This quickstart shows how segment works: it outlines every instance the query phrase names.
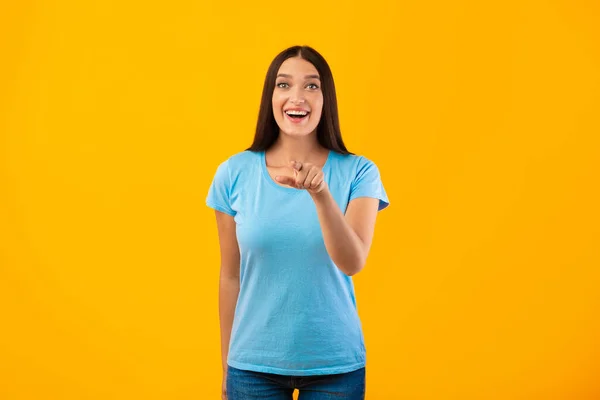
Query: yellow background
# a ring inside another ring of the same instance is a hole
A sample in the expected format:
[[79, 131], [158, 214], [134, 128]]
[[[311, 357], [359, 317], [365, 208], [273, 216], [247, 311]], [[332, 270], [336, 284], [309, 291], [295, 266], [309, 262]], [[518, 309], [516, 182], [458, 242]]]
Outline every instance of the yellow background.
[[311, 2], [95, 1], [6, 1], [0, 8], [0, 301], [0, 400], [140, 399], [219, 399], [221, 375], [217, 303], [219, 259], [214, 212], [203, 203], [218, 162], [251, 144], [264, 76], [272, 57], [290, 44], [312, 45], [329, 60], [337, 83], [342, 131], [350, 151], [367, 156], [379, 165], [392, 205], [380, 214], [368, 267], [354, 278], [368, 349], [368, 399], [448, 400], [453, 399], [550, 399], [583, 400], [600, 398], [600, 196], [598, 191], [600, 166], [600, 6], [595, 1], [496, 1]]

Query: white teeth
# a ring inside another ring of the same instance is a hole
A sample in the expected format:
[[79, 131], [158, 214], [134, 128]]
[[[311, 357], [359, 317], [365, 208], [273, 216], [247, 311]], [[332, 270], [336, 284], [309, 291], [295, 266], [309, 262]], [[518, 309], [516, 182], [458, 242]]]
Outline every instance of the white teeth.
[[285, 112], [289, 115], [299, 115], [304, 116], [308, 114], [306, 111], [299, 111], [293, 110], [289, 110]]

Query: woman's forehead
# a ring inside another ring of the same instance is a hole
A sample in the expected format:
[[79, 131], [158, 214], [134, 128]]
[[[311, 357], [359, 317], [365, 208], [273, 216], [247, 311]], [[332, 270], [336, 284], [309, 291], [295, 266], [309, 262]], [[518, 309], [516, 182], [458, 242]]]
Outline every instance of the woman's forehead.
[[279, 69], [278, 74], [289, 75], [296, 77], [304, 77], [301, 75], [318, 75], [318, 72], [314, 65], [306, 60], [298, 57], [294, 57], [288, 59], [284, 61]]

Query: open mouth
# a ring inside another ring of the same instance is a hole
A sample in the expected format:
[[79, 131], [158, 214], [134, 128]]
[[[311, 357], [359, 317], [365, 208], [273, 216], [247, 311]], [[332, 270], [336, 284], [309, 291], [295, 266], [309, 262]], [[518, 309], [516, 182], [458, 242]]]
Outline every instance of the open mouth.
[[307, 118], [307, 117], [310, 113], [309, 111], [301, 110], [289, 110], [285, 111], [285, 113], [288, 118], [289, 119], [293, 122], [299, 122]]

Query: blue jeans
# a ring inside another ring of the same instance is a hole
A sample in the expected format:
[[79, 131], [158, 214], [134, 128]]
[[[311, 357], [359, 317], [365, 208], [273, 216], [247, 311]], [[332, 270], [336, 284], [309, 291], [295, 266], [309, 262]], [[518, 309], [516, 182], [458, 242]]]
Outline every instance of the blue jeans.
[[328, 375], [302, 376], [290, 376], [273, 374], [242, 370], [228, 366], [226, 386], [228, 400], [243, 400], [258, 399], [281, 400], [291, 400], [294, 389], [300, 390], [298, 400], [363, 400], [365, 396], [365, 382], [366, 372], [364, 367], [358, 370], [347, 373]]

